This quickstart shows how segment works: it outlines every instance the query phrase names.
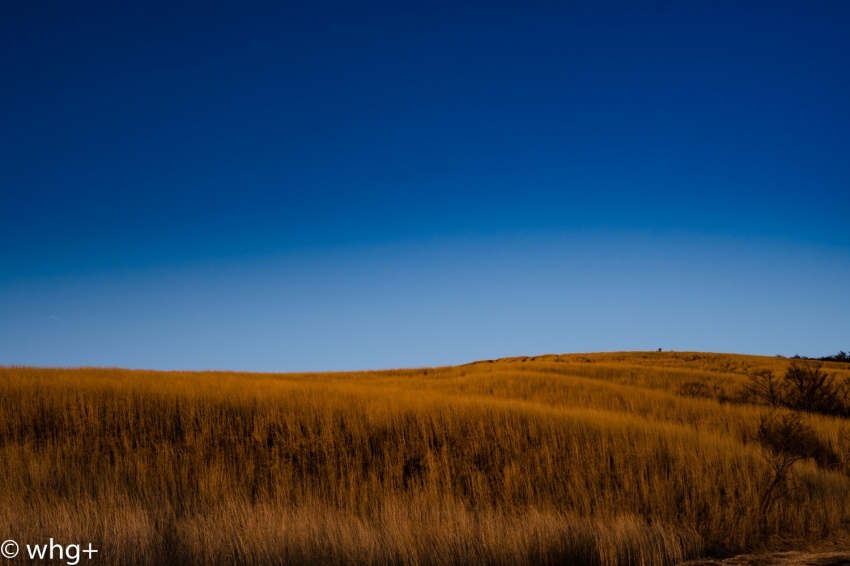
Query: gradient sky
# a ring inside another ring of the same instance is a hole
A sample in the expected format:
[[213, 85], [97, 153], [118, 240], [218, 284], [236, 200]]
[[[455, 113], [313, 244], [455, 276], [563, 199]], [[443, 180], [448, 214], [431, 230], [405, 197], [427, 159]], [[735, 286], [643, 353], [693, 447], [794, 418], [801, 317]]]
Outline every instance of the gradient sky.
[[553, 2], [224, 2], [50, 3], [14, 0], [0, 9], [0, 365], [111, 366], [164, 369], [321, 370], [443, 365], [514, 355], [593, 351], [665, 349], [818, 356], [850, 349], [850, 5], [843, 1]]

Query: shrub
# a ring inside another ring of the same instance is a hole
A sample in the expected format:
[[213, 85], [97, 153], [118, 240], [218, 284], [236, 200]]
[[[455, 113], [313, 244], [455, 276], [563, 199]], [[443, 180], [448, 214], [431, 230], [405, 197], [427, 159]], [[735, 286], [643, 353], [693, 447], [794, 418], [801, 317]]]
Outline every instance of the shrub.
[[684, 397], [703, 398], [708, 398], [712, 397], [712, 391], [705, 383], [699, 382], [687, 382], [682, 384], [679, 390], [679, 394]]
[[793, 362], [788, 367], [784, 376], [786, 388], [785, 393], [785, 405], [791, 408], [813, 413], [832, 415], [844, 414], [845, 410], [842, 387], [833, 376], [823, 372], [821, 364], [803, 365]]
[[775, 408], [783, 404], [786, 387], [771, 370], [753, 370], [748, 375], [749, 380], [746, 389], [751, 396], [762, 401]]
[[792, 361], [781, 378], [769, 370], [756, 370], [749, 373], [746, 389], [752, 397], [774, 408], [782, 407], [812, 413], [839, 416], [847, 416], [850, 412], [850, 384], [848, 380], [838, 381], [834, 376], [823, 372], [821, 363], [811, 364], [802, 364]]
[[761, 453], [769, 465], [768, 475], [765, 479], [764, 490], [760, 499], [760, 516], [765, 517], [773, 502], [788, 495], [792, 466], [798, 461], [809, 458], [813, 458], [824, 467], [831, 467], [839, 462], [838, 456], [819, 437], [800, 413], [774, 410], [762, 416], [759, 423], [757, 438], [765, 449]]

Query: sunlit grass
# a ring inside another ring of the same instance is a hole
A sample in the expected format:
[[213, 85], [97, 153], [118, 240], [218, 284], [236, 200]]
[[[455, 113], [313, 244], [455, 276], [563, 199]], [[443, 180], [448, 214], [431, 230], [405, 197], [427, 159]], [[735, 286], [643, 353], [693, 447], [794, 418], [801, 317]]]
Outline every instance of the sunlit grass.
[[[763, 407], [724, 401], [745, 385], [747, 369], [783, 369], [788, 360], [747, 356], [653, 352], [519, 358], [450, 368], [331, 374], [267, 374], [152, 372], [100, 369], [0, 368], [0, 530], [19, 541], [42, 542], [50, 537], [93, 541], [114, 564], [304, 563], [484, 563], [671, 564], [701, 554], [763, 548], [812, 547], [846, 542], [850, 523], [850, 478], [847, 466], [826, 470], [809, 460], [795, 465], [793, 490], [762, 515], [758, 508], [768, 468], [755, 434]], [[810, 417], [811, 427], [840, 455], [850, 455], [850, 422], [830, 417]], [[718, 397], [688, 398], [677, 394], [683, 382], [704, 382]], [[828, 364], [828, 371], [848, 375], [850, 365]]]

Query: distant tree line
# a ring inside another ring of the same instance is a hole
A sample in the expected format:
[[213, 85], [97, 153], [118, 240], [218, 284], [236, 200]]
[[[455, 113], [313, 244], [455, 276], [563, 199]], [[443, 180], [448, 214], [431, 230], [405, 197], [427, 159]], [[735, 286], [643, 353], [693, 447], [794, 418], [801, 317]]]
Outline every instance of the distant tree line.
[[[791, 358], [794, 359], [814, 360], [823, 361], [846, 362], [850, 363], [850, 353], [844, 352], [843, 350], [836, 354], [827, 356], [812, 358], [805, 356], [801, 356], [796, 354]], [[778, 355], [777, 357], [781, 358], [785, 356]]]
[[848, 362], [850, 362], [850, 355], [842, 350], [838, 354], [817, 358], [818, 360], [825, 361]]

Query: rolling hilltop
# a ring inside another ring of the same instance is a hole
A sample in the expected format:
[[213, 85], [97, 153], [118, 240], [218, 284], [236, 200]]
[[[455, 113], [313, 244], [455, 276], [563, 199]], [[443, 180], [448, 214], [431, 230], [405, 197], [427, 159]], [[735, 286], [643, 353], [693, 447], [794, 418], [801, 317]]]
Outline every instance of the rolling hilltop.
[[[267, 374], [0, 367], [0, 531], [23, 544], [54, 540], [93, 542], [105, 564], [196, 564], [373, 563], [378, 564], [537, 563], [660, 565], [753, 551], [834, 550], [850, 548], [850, 421], [846, 415], [850, 363], [824, 362], [817, 375], [826, 377], [838, 407], [830, 415], [799, 404], [784, 380], [792, 360], [729, 354], [638, 352], [520, 357], [441, 368], [345, 373]], [[761, 387], [777, 383], [781, 396], [769, 399]], [[807, 372], [812, 362], [793, 361]]]

